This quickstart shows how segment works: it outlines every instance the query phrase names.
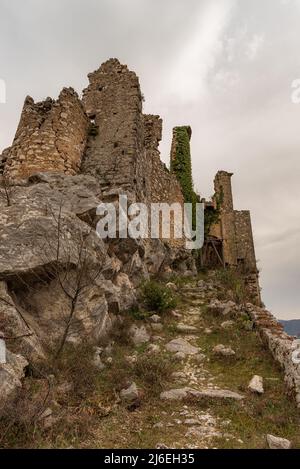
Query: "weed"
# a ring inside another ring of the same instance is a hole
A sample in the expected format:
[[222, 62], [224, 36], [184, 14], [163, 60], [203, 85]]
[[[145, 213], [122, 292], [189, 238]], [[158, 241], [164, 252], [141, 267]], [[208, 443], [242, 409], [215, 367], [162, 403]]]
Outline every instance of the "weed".
[[172, 291], [164, 285], [152, 280], [144, 284], [142, 288], [142, 296], [146, 306], [150, 309], [158, 312], [163, 313], [172, 309], [176, 307], [177, 303], [177, 299]]

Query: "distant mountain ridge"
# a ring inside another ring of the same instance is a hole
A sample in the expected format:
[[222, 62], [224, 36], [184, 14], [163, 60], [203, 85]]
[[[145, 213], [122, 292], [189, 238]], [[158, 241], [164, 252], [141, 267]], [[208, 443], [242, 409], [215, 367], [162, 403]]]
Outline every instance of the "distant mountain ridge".
[[285, 332], [293, 336], [298, 336], [300, 339], [300, 319], [295, 319], [297, 320], [281, 320], [280, 322], [284, 327]]

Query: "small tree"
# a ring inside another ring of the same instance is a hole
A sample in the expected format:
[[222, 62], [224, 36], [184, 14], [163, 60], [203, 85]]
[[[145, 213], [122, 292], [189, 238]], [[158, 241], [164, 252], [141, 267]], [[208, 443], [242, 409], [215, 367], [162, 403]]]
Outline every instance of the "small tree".
[[[48, 206], [47, 210], [51, 215], [55, 231], [55, 237], [50, 239], [47, 233], [45, 233], [45, 246], [44, 244], [46, 259], [46, 266], [50, 261], [50, 255], [52, 260], [51, 265], [50, 274], [52, 278], [57, 279], [59, 285], [68, 302], [68, 309], [63, 333], [55, 355], [56, 360], [60, 357], [66, 343], [71, 327], [76, 321], [76, 308], [81, 297], [88, 288], [94, 285], [102, 270], [102, 263], [99, 258], [100, 264], [95, 270], [95, 265], [91, 261], [89, 253], [88, 240], [94, 229], [90, 227], [86, 230], [79, 228], [76, 233], [65, 233], [64, 230], [63, 208], [61, 203], [57, 213]], [[53, 251], [56, 262], [53, 262]], [[64, 259], [63, 264], [63, 268], [61, 260]], [[68, 235], [71, 235], [71, 241]]]

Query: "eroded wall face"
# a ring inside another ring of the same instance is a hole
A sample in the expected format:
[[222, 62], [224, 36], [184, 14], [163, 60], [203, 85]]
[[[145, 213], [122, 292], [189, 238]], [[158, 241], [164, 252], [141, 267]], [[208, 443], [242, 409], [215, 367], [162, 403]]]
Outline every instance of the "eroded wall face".
[[236, 238], [237, 250], [237, 256], [238, 260], [244, 260], [246, 265], [250, 267], [251, 270], [256, 271], [256, 262], [254, 244], [252, 232], [251, 220], [250, 211], [234, 211], [235, 221]]
[[[183, 214], [184, 204], [184, 199], [180, 184], [175, 175], [170, 172], [160, 158], [159, 146], [162, 136], [162, 121], [159, 116], [145, 115], [144, 118], [144, 129], [147, 165], [149, 165], [151, 177], [149, 179], [150, 184], [147, 188], [149, 195], [148, 200], [155, 203], [179, 204]], [[182, 228], [183, 218], [175, 217], [171, 214], [170, 222], [171, 232], [171, 239], [167, 240], [172, 246], [181, 247], [184, 245], [184, 239], [175, 239], [174, 234], [177, 228]]]
[[89, 75], [90, 86], [83, 93], [83, 101], [85, 109], [90, 119], [94, 132], [89, 136], [87, 149], [82, 166], [82, 171], [98, 177], [104, 192], [117, 187], [125, 190], [142, 192], [137, 176], [139, 160], [142, 156], [144, 140], [143, 132], [142, 99], [138, 77], [125, 66], [120, 64], [116, 59], [112, 59], [102, 65], [100, 69]]
[[224, 171], [219, 171], [215, 178], [215, 190], [216, 196], [221, 202], [221, 211], [219, 223], [213, 226], [211, 230], [211, 235], [223, 240], [223, 255], [225, 264], [232, 266], [236, 266], [240, 265], [249, 271], [256, 274], [256, 260], [252, 231], [250, 211], [235, 211], [233, 205], [233, 199], [231, 181], [232, 173], [228, 173]]
[[224, 171], [217, 172], [214, 182], [215, 192], [217, 198], [221, 204], [221, 209], [220, 220], [218, 228], [214, 226], [213, 233], [219, 233], [223, 242], [223, 257], [225, 265], [233, 266], [237, 265], [236, 237], [235, 228], [235, 220], [233, 208], [233, 200], [231, 182], [232, 174]]
[[228, 173], [224, 171], [217, 172], [214, 182], [215, 192], [218, 196], [222, 198], [222, 211], [227, 212], [233, 211], [233, 198], [232, 191], [231, 178], [233, 175], [232, 173]]
[[25, 101], [20, 121], [13, 144], [6, 152], [6, 159], [3, 171], [4, 176], [11, 180], [18, 180], [26, 178], [37, 172], [58, 172], [73, 175], [79, 172], [82, 156], [87, 142], [88, 120], [77, 94], [72, 88], [64, 88], [56, 102], [50, 98], [40, 103], [34, 103], [33, 98], [27, 97]]
[[[86, 112], [90, 120], [90, 133], [87, 146], [82, 165], [82, 173], [91, 174], [99, 178], [104, 196], [111, 197], [111, 194], [123, 192], [130, 193], [135, 201], [146, 203], [150, 209], [150, 203], [178, 203], [183, 206], [183, 197], [180, 185], [174, 175], [170, 173], [160, 159], [159, 144], [162, 137], [162, 121], [159, 116], [142, 114], [142, 97], [138, 78], [134, 73], [128, 70], [127, 66], [121, 65], [117, 59], [111, 59], [100, 67], [100, 69], [89, 75], [90, 84], [83, 94], [83, 101]], [[171, 244], [183, 246], [183, 240], [177, 240], [171, 239]], [[173, 218], [170, 224], [175, 224]]]

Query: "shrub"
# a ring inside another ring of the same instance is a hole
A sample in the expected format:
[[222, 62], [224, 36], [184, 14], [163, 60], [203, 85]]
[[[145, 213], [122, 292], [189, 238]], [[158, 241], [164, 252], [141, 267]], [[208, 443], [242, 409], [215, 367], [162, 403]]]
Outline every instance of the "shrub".
[[135, 376], [139, 379], [154, 392], [155, 390], [160, 391], [168, 380], [175, 366], [174, 362], [170, 358], [159, 355], [142, 355], [138, 360], [135, 366], [134, 370]]
[[171, 290], [165, 286], [155, 281], [150, 281], [143, 284], [142, 291], [143, 299], [146, 305], [150, 310], [154, 310], [160, 313], [163, 313], [176, 307], [177, 303], [176, 298]]
[[128, 311], [128, 315], [135, 320], [140, 321], [144, 320], [150, 317], [151, 315], [152, 314], [148, 311], [144, 311], [142, 310], [138, 307], [133, 307]]
[[93, 363], [94, 353], [94, 349], [92, 345], [88, 343], [82, 343], [81, 345], [76, 347], [71, 344], [67, 344], [59, 359], [53, 361], [53, 366], [52, 371], [58, 378], [63, 377], [63, 379], [73, 384], [73, 389], [71, 397], [77, 402], [92, 395], [96, 388], [99, 372]]
[[231, 290], [233, 294], [233, 298], [235, 302], [240, 304], [246, 301], [247, 294], [246, 290], [245, 281], [241, 274], [234, 270], [230, 269], [224, 269], [219, 271], [218, 272], [217, 277], [219, 281], [227, 290]]

